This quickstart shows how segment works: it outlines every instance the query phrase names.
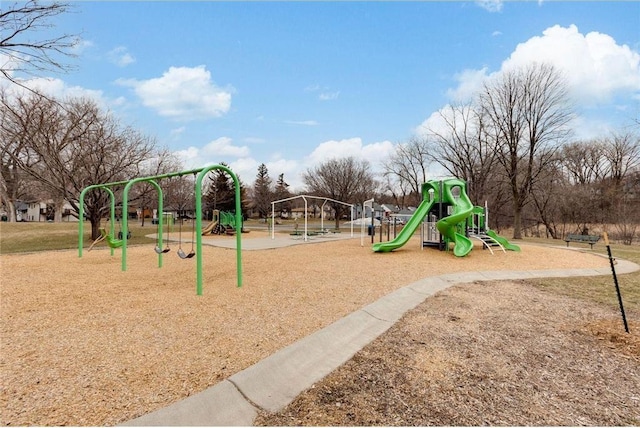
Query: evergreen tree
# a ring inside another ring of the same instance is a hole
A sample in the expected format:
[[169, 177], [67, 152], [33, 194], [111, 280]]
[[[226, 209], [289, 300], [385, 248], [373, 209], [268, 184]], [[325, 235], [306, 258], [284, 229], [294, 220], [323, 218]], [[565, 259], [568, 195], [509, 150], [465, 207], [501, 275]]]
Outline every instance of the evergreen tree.
[[269, 175], [266, 165], [263, 163], [258, 166], [258, 172], [253, 187], [253, 204], [258, 213], [261, 218], [266, 218], [269, 214], [271, 210], [271, 204], [273, 195], [272, 186], [272, 181]]
[[[284, 173], [281, 173], [278, 177], [275, 187], [273, 198], [275, 200], [280, 200], [288, 198], [292, 196], [291, 192], [289, 190], [289, 184], [285, 182], [284, 177]], [[279, 204], [280, 213], [289, 213], [291, 210], [291, 203], [288, 201]]]
[[[218, 210], [222, 211], [235, 212], [235, 194], [234, 183], [231, 177], [224, 171], [219, 169], [215, 169], [210, 172], [209, 176], [211, 183], [204, 196], [205, 209], [210, 210]], [[241, 203], [243, 214], [245, 213], [244, 201], [245, 189], [238, 176], [240, 183]], [[221, 162], [220, 165], [227, 166], [225, 163]]]

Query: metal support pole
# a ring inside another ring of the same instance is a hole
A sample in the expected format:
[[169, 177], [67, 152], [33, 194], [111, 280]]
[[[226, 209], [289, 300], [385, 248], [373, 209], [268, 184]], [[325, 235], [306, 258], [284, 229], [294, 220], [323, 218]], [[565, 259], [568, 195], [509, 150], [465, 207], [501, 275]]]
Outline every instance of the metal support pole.
[[619, 305], [624, 326], [626, 333], [629, 333], [629, 329], [624, 309], [622, 298], [616, 273], [615, 268], [614, 259], [612, 255], [609, 243], [608, 236], [606, 232], [604, 232], [603, 235], [612, 271], [615, 286]]

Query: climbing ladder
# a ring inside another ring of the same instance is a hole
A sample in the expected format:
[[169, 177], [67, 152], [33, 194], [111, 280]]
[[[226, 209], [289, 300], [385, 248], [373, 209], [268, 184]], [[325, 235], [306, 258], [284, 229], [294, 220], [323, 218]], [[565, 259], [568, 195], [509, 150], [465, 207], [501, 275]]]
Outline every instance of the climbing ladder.
[[494, 253], [492, 247], [499, 247], [502, 251], [506, 253], [505, 249], [500, 243], [490, 236], [483, 231], [479, 231], [476, 229], [468, 229], [468, 237], [480, 240], [483, 244], [483, 247], [488, 249], [493, 256]]

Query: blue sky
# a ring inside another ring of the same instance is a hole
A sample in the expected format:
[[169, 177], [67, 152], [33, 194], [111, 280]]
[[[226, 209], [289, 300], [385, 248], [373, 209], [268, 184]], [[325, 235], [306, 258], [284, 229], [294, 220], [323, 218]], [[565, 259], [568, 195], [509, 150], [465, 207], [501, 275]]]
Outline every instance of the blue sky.
[[375, 169], [391, 152], [394, 146], [437, 125], [437, 115], [450, 103], [468, 98], [484, 79], [506, 68], [534, 60], [551, 62], [566, 73], [578, 116], [574, 124], [577, 138], [600, 137], [638, 120], [640, 97], [640, 2], [508, 2], [494, 1], [472, 2], [171, 2], [73, 2], [74, 12], [57, 19], [55, 31], [81, 34], [74, 71], [29, 83], [59, 95], [85, 95], [93, 97], [124, 121], [147, 133], [182, 158], [186, 169], [224, 161], [231, 165], [245, 183], [253, 184], [259, 163], [265, 163], [274, 181], [281, 172], [295, 189], [301, 186], [300, 172], [331, 157], [350, 155], [369, 160]]

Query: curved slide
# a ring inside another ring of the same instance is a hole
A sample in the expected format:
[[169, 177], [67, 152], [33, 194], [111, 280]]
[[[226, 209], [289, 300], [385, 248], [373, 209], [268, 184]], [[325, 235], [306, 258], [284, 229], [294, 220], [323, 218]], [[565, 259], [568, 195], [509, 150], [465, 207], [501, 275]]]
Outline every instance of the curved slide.
[[374, 252], [390, 252], [404, 245], [411, 237], [420, 225], [425, 217], [429, 212], [433, 204], [433, 200], [423, 200], [406, 224], [399, 233], [394, 240], [387, 242], [375, 243], [372, 248]]
[[[455, 226], [464, 221], [472, 214], [474, 207], [468, 196], [464, 190], [464, 182], [456, 179], [451, 179], [444, 182], [442, 199], [447, 202], [451, 203], [455, 208], [455, 213], [440, 220], [435, 224], [440, 233], [448, 238], [454, 245], [453, 252], [455, 256], [460, 257], [466, 256], [473, 249], [473, 242], [466, 236], [457, 232]], [[452, 193], [452, 188], [460, 186], [460, 196], [456, 199]]]

